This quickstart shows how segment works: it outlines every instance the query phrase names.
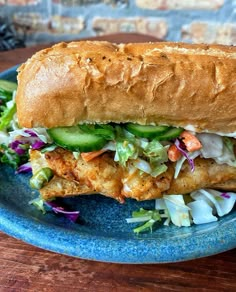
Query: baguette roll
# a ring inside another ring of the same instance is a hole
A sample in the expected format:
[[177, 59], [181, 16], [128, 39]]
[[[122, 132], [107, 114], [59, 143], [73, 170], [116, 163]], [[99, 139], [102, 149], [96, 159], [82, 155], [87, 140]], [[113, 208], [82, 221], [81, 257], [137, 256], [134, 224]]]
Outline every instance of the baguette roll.
[[81, 123], [106, 123], [110, 122], [121, 123], [130, 122], [142, 124], [162, 124], [193, 129], [197, 132], [219, 132], [223, 134], [228, 134], [236, 132], [236, 47], [229, 47], [218, 45], [197, 45], [170, 43], [112, 44], [107, 42], [91, 41], [79, 41], [81, 42], [61, 43], [37, 53], [18, 69], [18, 87], [16, 98], [18, 119], [21, 126], [29, 128], [34, 127], [47, 127], [71, 126]]

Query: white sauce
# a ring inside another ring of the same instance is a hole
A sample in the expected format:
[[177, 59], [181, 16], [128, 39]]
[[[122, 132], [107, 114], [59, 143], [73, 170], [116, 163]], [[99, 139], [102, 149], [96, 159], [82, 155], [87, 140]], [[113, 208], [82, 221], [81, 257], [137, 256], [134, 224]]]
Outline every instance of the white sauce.
[[[221, 136], [232, 137], [236, 137], [236, 132], [229, 133], [217, 132], [210, 131], [206, 129], [205, 128], [203, 132], [205, 133], [209, 133], [216, 134]], [[196, 128], [192, 125], [190, 124], [184, 127], [184, 128], [189, 131], [196, 132], [197, 132], [197, 128]]]

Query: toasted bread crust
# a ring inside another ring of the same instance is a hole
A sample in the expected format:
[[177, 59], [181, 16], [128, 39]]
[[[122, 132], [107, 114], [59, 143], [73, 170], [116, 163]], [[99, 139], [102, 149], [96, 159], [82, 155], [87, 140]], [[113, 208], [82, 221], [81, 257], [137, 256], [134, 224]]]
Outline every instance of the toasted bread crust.
[[37, 53], [19, 68], [18, 81], [18, 88], [16, 97], [18, 118], [21, 126], [28, 127], [35, 127], [40, 126], [48, 128], [60, 126], [69, 126], [84, 122], [93, 123], [97, 122], [106, 123], [111, 121], [119, 123], [130, 122], [145, 124], [162, 124], [185, 127], [192, 127], [199, 132], [204, 131], [228, 133], [236, 132], [236, 47], [213, 45], [195, 45], [176, 43], [166, 43], [116, 44], [97, 41], [81, 41], [67, 44], [61, 43]]

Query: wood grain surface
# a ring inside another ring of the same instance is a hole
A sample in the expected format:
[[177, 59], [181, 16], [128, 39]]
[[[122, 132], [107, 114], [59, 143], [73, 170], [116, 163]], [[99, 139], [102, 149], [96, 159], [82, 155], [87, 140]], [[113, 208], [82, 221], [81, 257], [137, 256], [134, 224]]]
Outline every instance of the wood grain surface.
[[229, 251], [218, 255], [196, 260], [179, 263], [147, 265], [135, 265], [113, 264], [88, 261], [48, 252], [24, 243], [1, 233], [0, 234], [0, 291], [25, 291], [111, 291], [188, 291], [236, 291], [236, 283], [235, 279], [236, 269], [236, 250]]
[[[135, 265], [113, 264], [89, 261], [58, 254], [46, 251], [13, 238], [0, 232], [0, 292], [5, 291], [15, 292], [22, 291], [54, 291], [58, 292], [63, 291], [119, 291], [117, 292], [135, 291], [236, 291], [236, 249], [210, 257], [178, 263], [147, 265]], [[48, 44], [29, 48], [10, 51], [0, 53], [0, 72], [24, 61], [38, 50], [44, 47], [48, 47]], [[120, 34], [120, 35], [105, 36], [106, 40], [123, 42], [128, 41], [148, 41], [156, 39], [145, 36]]]

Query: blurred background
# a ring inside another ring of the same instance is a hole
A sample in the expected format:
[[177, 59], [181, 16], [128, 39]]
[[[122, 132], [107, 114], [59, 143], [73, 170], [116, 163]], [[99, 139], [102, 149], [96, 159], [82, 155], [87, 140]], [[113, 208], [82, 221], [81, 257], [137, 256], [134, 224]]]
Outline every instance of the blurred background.
[[18, 47], [51, 42], [66, 41], [75, 39], [121, 32], [134, 32], [152, 36], [162, 39], [174, 41], [181, 41], [197, 43], [207, 43], [236, 44], [236, 0], [226, 0], [100, 0], [0, 0], [0, 41], [3, 50], [14, 46]]

